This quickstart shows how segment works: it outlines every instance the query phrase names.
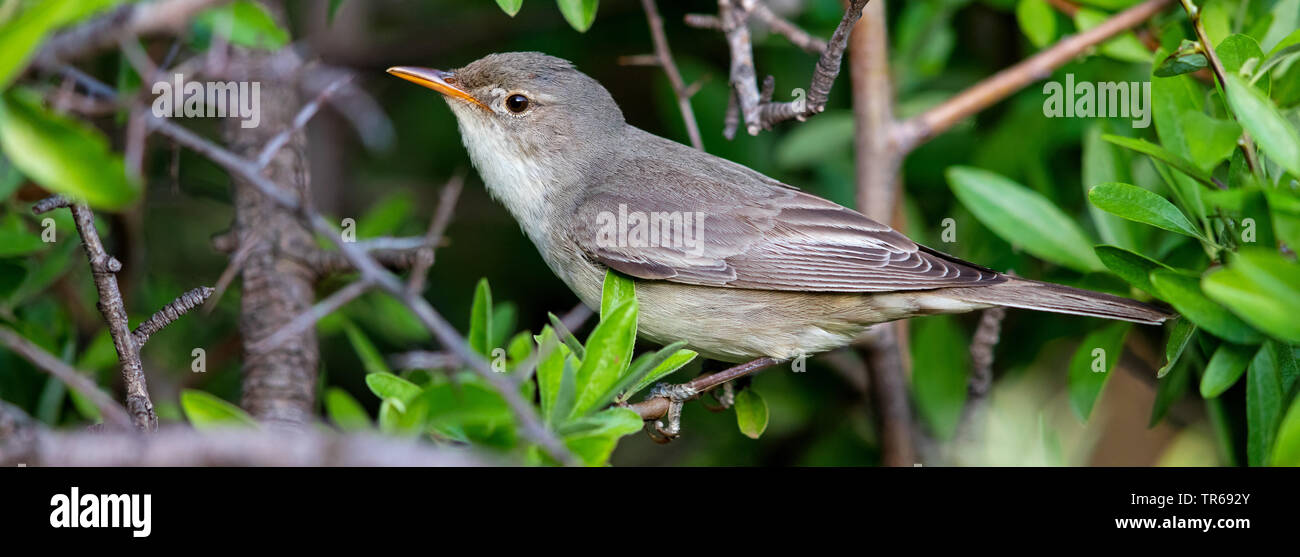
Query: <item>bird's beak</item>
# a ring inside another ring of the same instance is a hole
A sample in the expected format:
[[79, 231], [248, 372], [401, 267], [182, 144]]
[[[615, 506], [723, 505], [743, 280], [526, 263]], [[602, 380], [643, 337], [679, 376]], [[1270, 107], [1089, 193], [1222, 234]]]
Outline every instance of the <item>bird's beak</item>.
[[486, 110], [491, 110], [488, 106], [484, 104], [462, 88], [453, 73], [429, 68], [399, 66], [387, 68], [387, 73], [434, 90], [448, 97], [459, 99], [468, 102]]

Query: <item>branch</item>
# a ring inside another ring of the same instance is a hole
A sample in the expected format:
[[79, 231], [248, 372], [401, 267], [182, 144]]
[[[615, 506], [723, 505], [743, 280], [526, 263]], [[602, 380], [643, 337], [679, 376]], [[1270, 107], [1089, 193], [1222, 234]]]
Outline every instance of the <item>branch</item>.
[[7, 327], [0, 326], [0, 342], [11, 350], [31, 363], [35, 367], [48, 373], [64, 384], [81, 394], [95, 404], [106, 423], [128, 430], [132, 428], [132, 419], [125, 409], [110, 396], [99, 388], [94, 381]]
[[1093, 47], [1147, 20], [1167, 7], [1174, 0], [1149, 0], [1115, 15], [1098, 26], [1078, 34], [1064, 38], [1051, 47], [978, 83], [937, 106], [900, 124], [895, 128], [894, 139], [902, 153], [907, 153], [966, 118], [1013, 94], [1033, 82], [1046, 78], [1056, 69]]
[[146, 431], [157, 429], [157, 418], [150, 400], [139, 352], [139, 345], [129, 326], [128, 317], [115, 274], [121, 270], [121, 263], [105, 251], [95, 226], [93, 213], [85, 203], [72, 203], [59, 195], [34, 204], [33, 211], [39, 214], [59, 207], [69, 207], [88, 258], [99, 299], [98, 307], [106, 322], [116, 350], [126, 391], [126, 405], [137, 428]]
[[323, 318], [363, 295], [371, 289], [374, 285], [364, 280], [359, 280], [350, 283], [346, 286], [336, 291], [304, 312], [296, 316], [288, 323], [280, 328], [272, 335], [252, 343], [246, 348], [251, 352], [260, 353], [275, 349], [289, 339], [296, 336], [314, 325]]
[[188, 428], [167, 427], [149, 436], [106, 433], [67, 433], [51, 431], [34, 423], [13, 406], [0, 402], [0, 465], [108, 467], [135, 466], [309, 466], [313, 467], [332, 466], [366, 467], [389, 466], [489, 466], [497, 463], [473, 451], [432, 446], [412, 439], [403, 439], [371, 433], [335, 434], [315, 430], [255, 429], [209, 431], [198, 433]]
[[690, 94], [676, 65], [671, 53], [663, 27], [663, 21], [657, 10], [654, 0], [642, 0], [642, 4], [645, 11], [655, 48], [655, 57], [658, 65], [662, 67], [670, 82], [678, 103], [692, 146], [703, 151], [702, 137], [690, 103]]
[[51, 37], [33, 59], [34, 66], [53, 70], [62, 63], [117, 47], [121, 41], [147, 35], [162, 33], [177, 33], [185, 30], [194, 17], [200, 12], [229, 0], [159, 0], [151, 2], [128, 3], [106, 14]]
[[827, 42], [810, 34], [774, 12], [763, 2], [755, 0], [745, 0], [750, 6], [750, 13], [769, 26], [771, 30], [783, 36], [794, 45], [812, 54], [823, 54], [828, 48]]
[[205, 286], [200, 286], [182, 294], [139, 325], [132, 333], [138, 347], [143, 347], [152, 335], [176, 320], [191, 310], [203, 304], [213, 293], [215, 289]]
[[[852, 0], [840, 22], [815, 66], [806, 99], [787, 102], [771, 102], [770, 96], [760, 96], [754, 67], [750, 34], [745, 22], [756, 4], [754, 0], [719, 0], [719, 19], [731, 52], [731, 83], [748, 133], [755, 136], [760, 129], [769, 129], [777, 123], [792, 119], [801, 121], [824, 111], [829, 92], [839, 72], [843, 54], [847, 46], [850, 32], [859, 19], [869, 0]], [[723, 130], [730, 137], [735, 133], [731, 130]]]
[[464, 173], [458, 173], [443, 187], [437, 209], [424, 238], [424, 245], [417, 253], [416, 261], [411, 267], [407, 284], [407, 290], [418, 295], [423, 292], [428, 271], [435, 262], [436, 250], [440, 245], [454, 213], [458, 199], [464, 184]]
[[344, 242], [335, 228], [313, 209], [285, 193], [259, 171], [254, 163], [236, 155], [188, 130], [161, 118], [151, 116], [150, 124], [153, 129], [202, 154], [252, 186], [285, 209], [293, 212], [314, 231], [334, 243], [342, 255], [362, 276], [362, 280], [372, 283], [407, 306], [444, 347], [468, 364], [469, 368], [490, 384], [505, 400], [520, 424], [522, 436], [539, 445], [560, 463], [572, 464], [578, 461], [559, 440], [543, 426], [530, 402], [524, 400], [508, 377], [493, 372], [488, 362], [471, 350], [464, 338], [422, 297], [409, 291], [397, 277], [383, 268], [378, 261], [354, 243]]
[[[713, 374], [698, 377], [686, 383], [675, 386], [687, 392], [693, 392], [692, 399], [725, 383], [751, 374], [781, 362], [771, 357], [763, 357], [727, 369]], [[668, 413], [671, 403], [669, 398], [662, 396], [648, 398], [640, 402], [626, 406], [639, 414], [644, 421], [655, 420], [664, 416]]]

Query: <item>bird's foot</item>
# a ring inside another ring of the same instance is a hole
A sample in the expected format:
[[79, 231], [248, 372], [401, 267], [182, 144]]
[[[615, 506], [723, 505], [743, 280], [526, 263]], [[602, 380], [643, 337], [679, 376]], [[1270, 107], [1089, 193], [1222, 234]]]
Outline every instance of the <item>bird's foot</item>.
[[697, 396], [699, 392], [694, 388], [685, 384], [678, 384], [656, 383], [649, 392], [649, 397], [663, 397], [669, 401], [669, 407], [664, 417], [667, 421], [666, 425], [663, 420], [655, 420], [646, 422], [645, 429], [652, 439], [659, 443], [667, 443], [678, 437], [681, 430], [681, 412], [685, 402]]
[[729, 409], [734, 405], [735, 399], [735, 388], [732, 382], [727, 382], [708, 392], [717, 404], [704, 403], [705, 408], [711, 411], [718, 412]]

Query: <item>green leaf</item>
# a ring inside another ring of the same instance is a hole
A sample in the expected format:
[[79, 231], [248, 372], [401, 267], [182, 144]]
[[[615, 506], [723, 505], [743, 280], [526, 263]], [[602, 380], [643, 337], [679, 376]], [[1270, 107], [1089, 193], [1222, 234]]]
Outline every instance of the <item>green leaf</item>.
[[366, 373], [386, 373], [391, 375], [391, 371], [378, 350], [365, 334], [351, 322], [344, 320], [343, 325], [345, 334], [350, 342], [362, 363]]
[[[1082, 147], [1082, 182], [1085, 194], [1090, 186], [1107, 182], [1133, 182], [1130, 169], [1131, 158], [1128, 152], [1102, 139], [1103, 131], [1103, 124], [1099, 122], [1090, 125], [1084, 135]], [[1088, 204], [1088, 210], [1103, 242], [1131, 250], [1140, 249], [1139, 235], [1135, 225]]]
[[580, 32], [585, 32], [590, 28], [595, 18], [598, 4], [598, 0], [557, 0], [560, 11], [568, 23], [576, 30]]
[[1300, 136], [1295, 127], [1288, 122], [1269, 98], [1234, 73], [1227, 76], [1227, 91], [1228, 103], [1237, 119], [1263, 151], [1275, 162], [1293, 176], [1300, 177]]
[[1158, 294], [1149, 277], [1150, 272], [1157, 269], [1171, 269], [1162, 263], [1125, 249], [1116, 246], [1106, 245], [1094, 246], [1096, 255], [1106, 268], [1119, 277], [1136, 287], [1153, 294]]
[[1182, 362], [1178, 365], [1175, 365], [1165, 376], [1158, 378], [1155, 400], [1152, 406], [1152, 412], [1149, 420], [1148, 427], [1154, 427], [1163, 419], [1174, 402], [1183, 398], [1191, 381], [1192, 367], [1189, 362]]
[[101, 133], [76, 121], [45, 110], [35, 95], [28, 91], [11, 91], [0, 97], [0, 144], [6, 156], [22, 173], [51, 191], [87, 201], [92, 207], [111, 210], [121, 209], [139, 196], [140, 186], [134, 178], [127, 175], [123, 159], [110, 151], [107, 138]]
[[547, 314], [557, 336], [570, 350], [579, 361], [585, 359], [586, 354], [586, 350], [573, 334], [568, 329], [563, 323], [560, 318], [552, 313]]
[[951, 439], [955, 433], [966, 401], [969, 370], [967, 340], [951, 316], [934, 316], [911, 321], [914, 327], [910, 344], [910, 351], [913, 362], [912, 388], [918, 412], [938, 439], [944, 440]]
[[598, 400], [607, 401], [612, 399], [625, 400], [633, 391], [629, 391], [630, 387], [643, 381], [646, 376], [678, 352], [685, 346], [686, 341], [677, 341], [653, 353], [647, 353], [633, 360], [628, 369], [610, 391], [602, 395]]
[[793, 128], [785, 135], [778, 140], [775, 153], [776, 164], [781, 168], [790, 170], [815, 167], [845, 155], [853, 144], [855, 129], [855, 120], [851, 110], [829, 110], [816, 118]]
[[[1149, 63], [1153, 60], [1151, 54], [1132, 32], [1126, 31], [1100, 45], [1099, 51], [1109, 57], [1128, 62]], [[1074, 19], [1077, 27], [1080, 32], [1093, 28], [1105, 22], [1111, 18], [1111, 14], [1090, 8], [1082, 7], [1075, 12]]]
[[523, 0], [496, 0], [498, 5], [508, 16], [513, 17], [517, 14], [521, 7]]
[[359, 431], [371, 429], [371, 420], [369, 415], [358, 401], [347, 392], [337, 387], [332, 387], [325, 392], [324, 403], [327, 416], [343, 431]]
[[[1264, 54], [1257, 41], [1248, 35], [1240, 34], [1235, 34], [1227, 37], [1215, 48], [1225, 72], [1235, 74], [1248, 65], [1257, 69], [1262, 69], [1261, 64], [1264, 60]], [[1261, 90], [1267, 93], [1269, 89], [1270, 79], [1263, 79], [1256, 84]]]
[[0, 229], [0, 258], [16, 257], [23, 256], [45, 249], [49, 245], [42, 241], [40, 234], [35, 233], [24, 230], [16, 230]]
[[1295, 397], [1292, 402], [1278, 429], [1271, 458], [1268, 464], [1276, 466], [1300, 467], [1300, 397]]
[[752, 387], [741, 390], [736, 396], [734, 405], [739, 429], [745, 435], [753, 439], [758, 439], [766, 429], [769, 419], [769, 413], [767, 403]]
[[1274, 251], [1260, 248], [1244, 248], [1230, 259], [1227, 267], [1206, 275], [1202, 280], [1202, 287], [1209, 298], [1222, 304], [1246, 322], [1275, 337], [1294, 343], [1300, 343], [1300, 264], [1293, 262]]
[[1168, 374], [1179, 360], [1193, 337], [1197, 329], [1188, 319], [1177, 319], [1170, 329], [1170, 333], [1166, 343], [1165, 352], [1166, 356], [1165, 363], [1157, 372], [1157, 379], [1162, 378]]
[[235, 427], [257, 426], [256, 421], [244, 411], [238, 407], [207, 392], [189, 389], [183, 389], [180, 394], [180, 404], [187, 419], [196, 430], [206, 430]]
[[1254, 348], [1230, 343], [1221, 343], [1207, 365], [1200, 384], [1200, 392], [1203, 398], [1213, 398], [1218, 396], [1235, 384], [1243, 373], [1255, 352]]
[[1092, 250], [1092, 243], [1071, 219], [1047, 199], [1017, 183], [995, 173], [971, 167], [954, 166], [947, 170], [948, 181], [955, 195], [984, 225], [1005, 240], [1040, 258], [1083, 272], [1103, 270], [1103, 266]]
[[482, 278], [477, 284], [472, 305], [469, 330], [467, 340], [471, 348], [476, 352], [486, 357], [490, 357], [491, 351], [494, 347], [491, 343], [492, 319], [493, 313], [491, 292], [486, 278]]
[[1082, 421], [1086, 423], [1095, 404], [1120, 355], [1124, 338], [1131, 325], [1125, 322], [1115, 322], [1091, 333], [1085, 338], [1072, 358], [1068, 370], [1068, 380], [1070, 404], [1076, 415]]
[[289, 35], [263, 6], [251, 0], [237, 0], [228, 4], [208, 9], [198, 15], [193, 22], [196, 33], [201, 36], [211, 36], [215, 34], [223, 37], [232, 45], [269, 50], [277, 50], [288, 44]]
[[542, 416], [550, 424], [556, 399], [560, 390], [563, 377], [565, 362], [571, 352], [568, 347], [558, 341], [554, 330], [547, 325], [536, 338], [540, 358], [537, 365], [537, 380]]
[[559, 384], [548, 424], [554, 429], [563, 423], [569, 421], [573, 409], [577, 391], [576, 382], [577, 369], [580, 364], [570, 353], [564, 360]]
[[1147, 155], [1167, 164], [1185, 174], [1208, 186], [1215, 186], [1212, 177], [1208, 173], [1184, 158], [1156, 144], [1143, 140], [1107, 134], [1103, 136], [1105, 140], [1115, 144]]
[[571, 427], [574, 431], [566, 435], [563, 440], [566, 446], [587, 466], [603, 466], [607, 463], [620, 437], [639, 432], [644, 423], [636, 412], [626, 408], [610, 408], [578, 421]]
[[123, 0], [44, 0], [37, 2], [24, 2], [28, 6], [0, 27], [0, 90], [7, 88], [14, 78], [26, 67], [45, 37], [56, 28], [76, 22], [121, 2]]
[[1130, 220], [1151, 225], [1166, 230], [1183, 234], [1195, 238], [1207, 240], [1178, 208], [1163, 197], [1140, 187], [1121, 183], [1106, 183], [1095, 186], [1089, 190], [1088, 195], [1090, 202], [1099, 208], [1117, 216]]
[[358, 238], [372, 238], [396, 234], [401, 226], [408, 220], [413, 210], [414, 204], [409, 190], [397, 190], [372, 204], [368, 210], [361, 216], [357, 223], [356, 233]]
[[605, 320], [609, 314], [611, 309], [635, 298], [635, 284], [633, 280], [609, 268], [606, 273], [603, 285], [600, 309], [600, 320]]
[[1053, 42], [1056, 36], [1056, 15], [1054, 9], [1044, 0], [1018, 0], [1015, 10], [1018, 23], [1021, 30], [1035, 47], [1041, 48]]
[[1183, 316], [1202, 328], [1223, 339], [1240, 344], [1250, 344], [1258, 342], [1263, 338], [1257, 331], [1227, 310], [1212, 301], [1202, 293], [1200, 283], [1197, 279], [1178, 272], [1159, 269], [1151, 272], [1150, 277], [1153, 285], [1159, 292], [1159, 297], [1174, 306]]
[[[634, 386], [627, 390], [620, 396], [620, 400], [626, 401], [634, 394], [652, 385], [671, 374], [677, 371], [695, 359], [697, 353], [691, 350], [683, 349], [678, 349], [658, 363], [651, 370], [638, 380]], [[643, 355], [646, 365], [651, 364], [659, 358], [659, 354], [666, 351], [667, 347], [653, 355]], [[636, 368], [638, 362], [642, 361], [641, 357], [631, 367]]]
[[602, 400], [620, 380], [630, 365], [637, 331], [638, 305], [634, 299], [627, 301], [610, 311], [608, 319], [602, 319], [591, 333], [586, 344], [587, 353], [576, 373], [576, 397], [571, 416], [581, 417], [609, 400]]
[[407, 380], [387, 372], [372, 372], [365, 375], [365, 382], [372, 392], [381, 399], [395, 399], [403, 403], [407, 403], [419, 396], [422, 390], [419, 386]]
[[1191, 160], [1207, 171], [1211, 171], [1231, 155], [1242, 132], [1241, 126], [1234, 121], [1214, 118], [1198, 111], [1189, 111], [1182, 115], [1182, 125], [1188, 134], [1187, 139]]
[[1280, 372], [1279, 352], [1290, 349], [1273, 342], [1269, 342], [1262, 345], [1249, 365], [1247, 371], [1247, 398], [1246, 402], [1247, 424], [1247, 456], [1249, 466], [1261, 466], [1265, 464], [1275, 438], [1283, 402], [1283, 387]]
[[1160, 77], [1170, 77], [1196, 71], [1207, 67], [1208, 60], [1204, 53], [1199, 51], [1199, 43], [1184, 39], [1177, 50], [1162, 60], [1153, 71], [1153, 75]]

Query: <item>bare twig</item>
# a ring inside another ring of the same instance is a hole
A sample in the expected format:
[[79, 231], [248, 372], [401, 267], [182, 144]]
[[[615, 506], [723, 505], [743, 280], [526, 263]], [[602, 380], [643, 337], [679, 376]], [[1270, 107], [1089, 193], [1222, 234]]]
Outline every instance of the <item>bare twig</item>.
[[329, 295], [306, 311], [297, 316], [270, 336], [254, 342], [246, 348], [252, 352], [264, 352], [279, 347], [282, 343], [314, 325], [321, 319], [325, 317], [368, 292], [374, 286], [363, 280], [353, 282]]
[[435, 262], [436, 250], [439, 246], [454, 213], [456, 205], [464, 183], [464, 174], [458, 173], [443, 187], [437, 209], [424, 238], [424, 244], [417, 252], [416, 260], [411, 267], [407, 283], [407, 291], [418, 294], [423, 292], [428, 271]]
[[690, 103], [690, 95], [672, 56], [663, 27], [663, 21], [653, 0], [642, 0], [642, 4], [646, 14], [655, 48], [655, 58], [659, 66], [663, 69], [669, 80], [678, 103], [692, 146], [703, 151], [702, 137]]
[[1070, 61], [1090, 48], [1147, 20], [1167, 7], [1174, 0], [1148, 0], [1116, 15], [1097, 26], [1075, 35], [1066, 37], [1051, 47], [982, 81], [940, 104], [899, 124], [895, 129], [895, 138], [901, 153], [907, 153], [966, 118], [990, 106], [1033, 82], [1049, 76], [1052, 71]]
[[562, 316], [561, 315], [560, 321], [570, 332], [578, 329], [595, 313], [583, 303], [580, 302]]
[[138, 347], [143, 347], [152, 335], [193, 309], [203, 304], [205, 300], [213, 294], [214, 289], [210, 287], [200, 286], [184, 293], [158, 311], [145, 321], [136, 327], [132, 333]]
[[392, 355], [387, 359], [393, 368], [405, 370], [410, 369], [425, 369], [434, 370], [455, 368], [461, 365], [461, 360], [454, 355], [447, 352], [419, 351], [411, 351]]
[[812, 54], [823, 54], [827, 48], [827, 42], [810, 34], [774, 12], [763, 2], [759, 0], [744, 0], [752, 15], [770, 27], [772, 31], [782, 35], [794, 45]]
[[123, 407], [96, 385], [94, 381], [7, 327], [0, 326], [0, 343], [28, 361], [34, 366], [48, 373], [69, 387], [78, 392], [95, 404], [106, 423], [126, 429], [132, 428], [132, 418]]
[[731, 51], [731, 82], [747, 132], [754, 136], [762, 129], [769, 129], [777, 123], [792, 119], [802, 121], [808, 117], [823, 112], [832, 86], [839, 72], [842, 58], [849, 41], [849, 33], [857, 22], [869, 0], [851, 0], [842, 19], [818, 59], [806, 98], [787, 102], [762, 102], [759, 95], [756, 75], [753, 64], [752, 46], [749, 30], [745, 22], [755, 2], [751, 0], [719, 0], [719, 19]]
[[352, 81], [353, 77], [351, 74], [344, 74], [322, 89], [317, 96], [303, 106], [294, 117], [289, 128], [283, 130], [266, 143], [255, 162], [258, 168], [265, 168], [276, 154], [287, 144], [294, 134], [302, 130], [306, 125], [316, 114], [332, 94]]
[[125, 307], [117, 282], [116, 273], [121, 270], [121, 263], [105, 252], [94, 222], [94, 214], [85, 203], [71, 203], [61, 197], [38, 202], [32, 209], [38, 212], [44, 212], [56, 207], [70, 207], [90, 265], [99, 300], [98, 306], [108, 326], [117, 353], [126, 391], [126, 406], [136, 427], [142, 430], [151, 431], [157, 428], [157, 419], [148, 392], [136, 338], [131, 332]]
[[[1203, 23], [1200, 9], [1190, 0], [1180, 0], [1191, 21], [1198, 40], [1213, 72], [1219, 83], [1221, 91], [1226, 94], [1228, 85], [1226, 79], [1227, 72], [1216, 52], [1213, 43], [1208, 37]], [[1258, 168], [1258, 163], [1253, 146], [1253, 141], [1249, 133], [1243, 130], [1239, 143], [1249, 167], [1253, 171]], [[1226, 189], [1225, 185], [1219, 184], [1221, 189]]]
[[987, 396], [992, 383], [992, 366], [994, 359], [994, 350], [1000, 339], [1001, 324], [1006, 315], [1006, 307], [993, 307], [983, 311], [970, 347], [970, 353], [973, 366], [968, 391], [970, 398], [969, 403]]

